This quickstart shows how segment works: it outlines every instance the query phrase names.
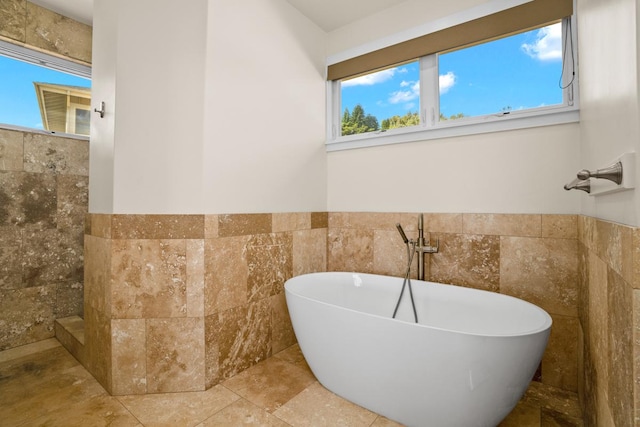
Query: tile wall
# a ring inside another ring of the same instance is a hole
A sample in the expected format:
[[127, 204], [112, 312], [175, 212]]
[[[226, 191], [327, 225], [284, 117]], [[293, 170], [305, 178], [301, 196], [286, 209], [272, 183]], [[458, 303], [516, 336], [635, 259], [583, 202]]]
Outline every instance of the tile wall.
[[66, 58], [74, 61], [91, 64], [92, 31], [91, 27], [43, 8], [26, 0], [0, 0], [0, 38]]
[[[580, 425], [581, 414], [577, 403], [578, 381], [578, 274], [579, 270], [578, 249], [578, 217], [574, 215], [446, 214], [424, 214], [425, 237], [430, 237], [432, 246], [439, 240], [439, 253], [427, 255], [426, 270], [427, 280], [499, 292], [527, 300], [542, 307], [552, 316], [554, 324], [547, 349], [536, 377], [538, 383], [531, 393], [539, 397], [526, 399], [516, 412], [522, 419], [511, 421], [517, 424], [526, 419], [526, 425], [539, 425], [541, 419], [549, 419], [562, 425]], [[328, 236], [328, 271], [349, 270], [403, 276], [406, 266], [406, 248], [394, 224], [401, 223], [409, 238], [417, 238], [418, 215], [401, 213], [330, 213]], [[550, 400], [561, 401], [551, 408], [539, 403]], [[530, 423], [530, 419], [537, 419], [538, 423]]]
[[87, 140], [71, 139], [41, 134], [0, 129], [0, 351], [54, 336], [54, 319], [83, 313], [83, 224], [88, 202], [88, 181], [89, 149]]
[[[54, 336], [54, 319], [74, 315], [82, 315], [83, 283], [83, 222], [88, 203], [88, 185], [89, 149], [87, 141], [63, 138], [43, 133], [0, 130], [0, 351]], [[0, 0], [0, 39], [84, 64], [91, 63], [92, 28], [24, 0]]]
[[85, 320], [86, 368], [114, 395], [204, 390], [295, 343], [284, 297], [284, 282], [292, 276], [326, 269], [327, 213], [294, 213], [282, 214], [192, 215], [110, 215], [91, 214], [87, 216], [85, 235]]
[[580, 264], [579, 285], [580, 340], [583, 350], [580, 355], [580, 388], [585, 414], [585, 426], [640, 426], [640, 229], [581, 216], [578, 223]]

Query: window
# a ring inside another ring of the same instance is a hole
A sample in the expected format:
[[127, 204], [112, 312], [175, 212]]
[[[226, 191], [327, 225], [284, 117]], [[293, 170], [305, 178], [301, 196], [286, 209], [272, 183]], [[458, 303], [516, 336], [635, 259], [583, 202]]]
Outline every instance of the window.
[[[339, 76], [329, 82], [329, 107], [328, 150], [410, 141], [576, 121], [578, 116], [576, 101], [576, 55], [572, 29], [572, 15], [503, 35], [487, 34], [488, 38], [483, 40], [470, 39], [461, 47], [453, 47], [434, 51], [418, 58], [352, 76], [347, 75], [360, 67], [369, 67], [384, 63], [387, 48], [341, 63], [333, 70], [329, 68], [329, 75]], [[427, 34], [429, 46], [426, 51], [433, 45], [448, 46], [436, 37]], [[451, 34], [440, 35], [440, 39], [453, 39], [461, 30], [456, 28]], [[544, 1], [535, 0], [535, 6], [544, 8]], [[486, 25], [479, 24], [483, 32]], [[531, 13], [520, 12], [530, 17]]]
[[54, 133], [76, 134], [85, 136], [89, 135], [89, 126], [91, 107], [91, 91], [90, 68], [82, 65], [4, 42], [0, 42], [0, 115], [0, 126], [42, 130]]

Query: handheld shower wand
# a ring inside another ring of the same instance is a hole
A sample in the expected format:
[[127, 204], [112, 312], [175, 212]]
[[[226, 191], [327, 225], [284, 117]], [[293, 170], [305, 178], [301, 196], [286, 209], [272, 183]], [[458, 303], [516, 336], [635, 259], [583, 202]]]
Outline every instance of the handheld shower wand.
[[400, 223], [398, 223], [397, 222], [396, 227], [402, 238], [405, 244], [408, 244], [409, 242], [409, 241]]

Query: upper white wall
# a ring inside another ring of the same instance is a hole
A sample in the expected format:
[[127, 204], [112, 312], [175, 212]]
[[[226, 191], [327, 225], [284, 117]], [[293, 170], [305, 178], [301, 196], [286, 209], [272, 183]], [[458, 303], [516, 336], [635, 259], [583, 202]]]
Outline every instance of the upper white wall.
[[[328, 210], [333, 211], [390, 211], [520, 213], [579, 213], [581, 195], [575, 191], [567, 192], [562, 187], [573, 178], [579, 168], [580, 128], [578, 124], [562, 125], [394, 145], [328, 153]], [[385, 12], [362, 20], [329, 34], [329, 49], [332, 54], [351, 49], [397, 32], [408, 30], [418, 25], [455, 14], [488, 1], [467, 0], [458, 2], [442, 1], [436, 9], [431, 2], [409, 1]]]
[[[606, 167], [624, 152], [636, 151], [636, 169], [640, 172], [640, 142], [638, 100], [638, 59], [637, 0], [580, 0], [578, 4], [581, 86], [581, 124], [582, 134], [581, 167], [592, 170]], [[608, 195], [582, 197], [582, 214], [636, 226], [640, 225], [640, 173], [636, 173], [636, 189]]]
[[105, 100], [108, 112], [104, 119], [96, 119], [92, 131], [90, 213], [164, 214], [326, 211], [326, 154], [324, 150], [324, 63], [326, 55], [326, 34], [284, 0], [189, 0], [167, 0], [160, 2], [153, 0], [96, 0], [94, 38], [94, 105]]
[[284, 0], [211, 0], [208, 17], [207, 60], [203, 167], [205, 211], [209, 213], [238, 212], [280, 212], [326, 210], [326, 155], [324, 147], [325, 99], [324, 64], [326, 53], [326, 34]]
[[90, 212], [143, 214], [148, 213], [202, 213], [202, 148], [206, 27], [207, 0], [194, 0], [186, 3], [178, 0], [167, 0], [160, 3], [153, 0], [95, 0], [94, 53], [93, 105], [97, 105], [104, 99], [107, 113], [105, 119], [93, 118], [90, 188]]

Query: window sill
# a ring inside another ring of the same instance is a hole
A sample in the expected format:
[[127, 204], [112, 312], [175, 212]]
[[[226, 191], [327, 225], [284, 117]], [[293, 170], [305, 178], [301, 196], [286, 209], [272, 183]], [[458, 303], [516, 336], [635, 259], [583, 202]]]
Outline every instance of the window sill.
[[326, 141], [326, 151], [328, 152], [403, 143], [431, 140], [488, 133], [579, 122], [579, 109], [575, 107], [561, 107], [556, 109], [546, 108], [540, 111], [523, 113], [513, 112], [503, 115], [491, 115], [456, 121], [444, 122], [430, 128], [419, 126], [390, 131], [346, 136]]

